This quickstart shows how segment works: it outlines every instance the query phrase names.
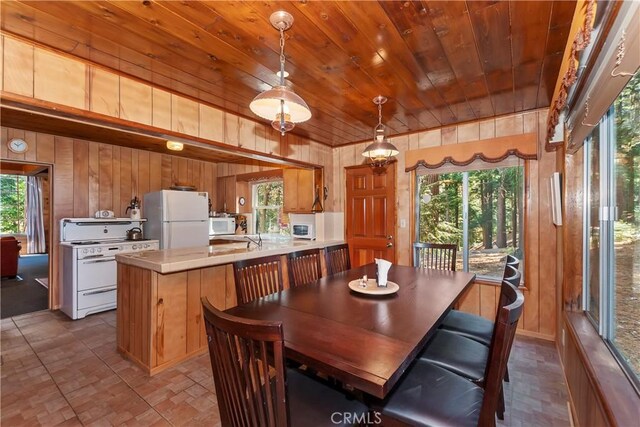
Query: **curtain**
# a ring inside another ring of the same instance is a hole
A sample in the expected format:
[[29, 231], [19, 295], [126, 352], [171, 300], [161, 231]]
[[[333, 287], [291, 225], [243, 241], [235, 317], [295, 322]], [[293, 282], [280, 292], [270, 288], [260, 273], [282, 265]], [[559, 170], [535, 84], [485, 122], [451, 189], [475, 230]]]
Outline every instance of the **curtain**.
[[27, 252], [28, 253], [46, 253], [46, 248], [43, 213], [43, 178], [35, 176], [27, 176], [27, 193], [26, 216]]

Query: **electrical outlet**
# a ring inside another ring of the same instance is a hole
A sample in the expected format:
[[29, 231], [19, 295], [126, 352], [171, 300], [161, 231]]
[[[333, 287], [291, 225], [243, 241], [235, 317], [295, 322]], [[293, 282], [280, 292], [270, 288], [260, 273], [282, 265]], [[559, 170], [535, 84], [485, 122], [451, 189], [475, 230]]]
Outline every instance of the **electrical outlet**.
[[407, 224], [406, 223], [406, 219], [401, 219], [400, 222], [400, 228], [406, 228]]

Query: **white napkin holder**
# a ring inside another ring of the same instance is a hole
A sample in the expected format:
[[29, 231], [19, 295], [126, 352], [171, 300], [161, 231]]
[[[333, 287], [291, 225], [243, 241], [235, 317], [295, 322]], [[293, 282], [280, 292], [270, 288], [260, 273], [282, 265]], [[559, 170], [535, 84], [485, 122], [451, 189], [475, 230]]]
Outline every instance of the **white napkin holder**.
[[388, 275], [389, 270], [393, 264], [387, 260], [381, 259], [377, 259], [376, 257], [375, 261], [376, 265], [377, 287], [387, 287]]

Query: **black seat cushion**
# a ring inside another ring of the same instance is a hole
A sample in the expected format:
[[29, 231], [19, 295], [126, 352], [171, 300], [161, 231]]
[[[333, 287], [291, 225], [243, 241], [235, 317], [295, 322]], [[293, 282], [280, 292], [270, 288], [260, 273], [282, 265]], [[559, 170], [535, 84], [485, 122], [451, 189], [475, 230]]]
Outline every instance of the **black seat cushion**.
[[[350, 400], [342, 393], [293, 369], [287, 369], [287, 396], [289, 400], [289, 406], [291, 426], [337, 426], [358, 424], [354, 420], [361, 421], [366, 419], [368, 410], [367, 406], [356, 400]], [[351, 414], [350, 418], [345, 414]]]
[[447, 330], [440, 329], [435, 333], [433, 338], [427, 343], [424, 349], [419, 355], [419, 359], [429, 362], [476, 382], [483, 381], [486, 366], [489, 354], [489, 348], [484, 345]]
[[433, 364], [418, 360], [406, 373], [397, 386], [377, 409], [385, 415], [408, 424], [418, 426], [449, 426], [456, 427], [477, 426], [483, 399], [483, 390], [471, 382]]
[[441, 325], [441, 328], [457, 333], [487, 346], [491, 345], [490, 344], [494, 326], [493, 322], [482, 317], [457, 310], [451, 310], [447, 315]]

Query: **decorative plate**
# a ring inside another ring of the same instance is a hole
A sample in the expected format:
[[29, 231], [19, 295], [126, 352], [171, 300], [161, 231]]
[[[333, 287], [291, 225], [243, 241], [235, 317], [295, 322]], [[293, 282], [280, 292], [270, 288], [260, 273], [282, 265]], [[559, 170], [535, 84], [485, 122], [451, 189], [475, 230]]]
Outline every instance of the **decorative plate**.
[[367, 279], [367, 287], [362, 287], [360, 278], [352, 281], [348, 284], [349, 288], [355, 292], [370, 295], [387, 295], [395, 293], [399, 290], [399, 286], [395, 282], [387, 281], [387, 287], [378, 287], [375, 279]]

